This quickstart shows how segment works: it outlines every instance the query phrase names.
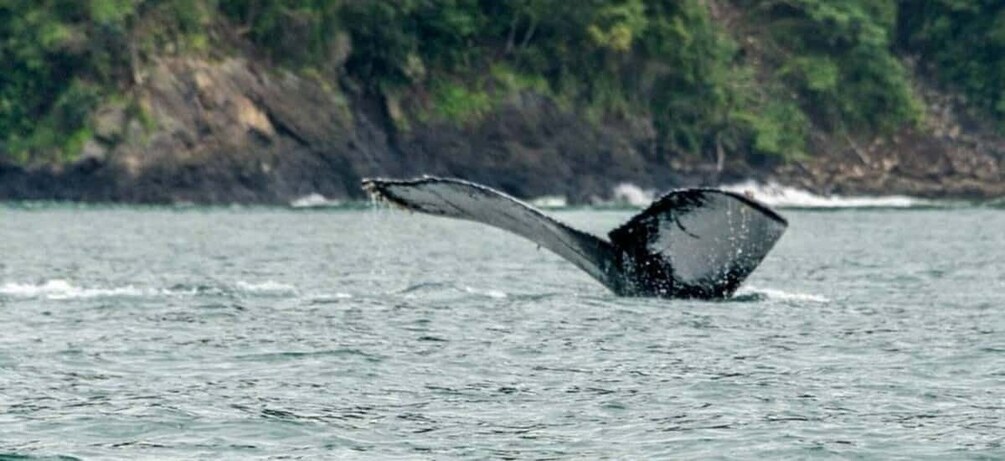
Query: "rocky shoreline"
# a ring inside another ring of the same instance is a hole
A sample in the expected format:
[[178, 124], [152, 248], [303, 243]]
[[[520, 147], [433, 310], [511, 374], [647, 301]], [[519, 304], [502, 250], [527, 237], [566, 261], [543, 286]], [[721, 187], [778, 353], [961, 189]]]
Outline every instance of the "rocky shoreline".
[[935, 115], [924, 128], [907, 128], [887, 138], [869, 140], [837, 139], [820, 132], [811, 135], [810, 158], [787, 163], [726, 153], [723, 159], [668, 155], [658, 150], [651, 122], [644, 119], [592, 120], [533, 92], [517, 93], [480, 118], [460, 123], [432, 120], [418, 124], [400, 123], [402, 103], [355, 90], [348, 83], [338, 88], [236, 57], [214, 61], [191, 58], [164, 58], [151, 65], [132, 92], [146, 117], [137, 117], [129, 107], [110, 105], [99, 109], [93, 119], [94, 135], [77, 162], [67, 165], [18, 166], [0, 163], [0, 200], [57, 200], [86, 202], [244, 204], [284, 204], [315, 193], [330, 199], [363, 199], [358, 180], [371, 176], [407, 177], [425, 174], [465, 178], [504, 190], [518, 197], [564, 196], [573, 204], [609, 198], [617, 184], [628, 183], [654, 190], [733, 183], [748, 179], [799, 187], [819, 194], [911, 196], [979, 200], [1005, 197], [1005, 139], [979, 123], [960, 115], [951, 100], [932, 91], [924, 95]]

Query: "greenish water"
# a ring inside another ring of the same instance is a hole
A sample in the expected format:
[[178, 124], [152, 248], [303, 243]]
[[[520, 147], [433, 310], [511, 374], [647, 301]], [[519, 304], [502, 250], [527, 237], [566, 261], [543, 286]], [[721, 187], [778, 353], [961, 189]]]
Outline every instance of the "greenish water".
[[[799, 458], [832, 456], [872, 458], [1005, 458], [1005, 210], [990, 208], [815, 211], [786, 210], [790, 230], [734, 301], [704, 302], [616, 298], [569, 264], [517, 237], [479, 225], [384, 210], [81, 208], [44, 206], [0, 208], [0, 453], [30, 457], [247, 459], [268, 457], [405, 459], [566, 458]], [[598, 233], [615, 226], [632, 212], [579, 210], [555, 213], [563, 220]]]

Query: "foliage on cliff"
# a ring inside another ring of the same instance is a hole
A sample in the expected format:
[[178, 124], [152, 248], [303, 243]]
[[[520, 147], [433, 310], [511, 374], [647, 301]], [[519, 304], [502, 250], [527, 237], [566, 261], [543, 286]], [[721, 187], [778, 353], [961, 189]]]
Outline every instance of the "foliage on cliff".
[[989, 113], [1000, 123], [1005, 120], [1005, 88], [1002, 84], [1005, 79], [1005, 2], [993, 0], [934, 0], [930, 1], [906, 3], [899, 11], [899, 42], [905, 51], [920, 58], [924, 67], [939, 80], [968, 96], [973, 106]]
[[[924, 116], [901, 60], [903, 54], [919, 55], [942, 81], [973, 96], [981, 109], [1005, 120], [1005, 93], [1001, 88], [1005, 11], [997, 2], [982, 0], [939, 0], [919, 3], [906, 0], [581, 0], [397, 0], [1, 0], [0, 11], [0, 157], [20, 163], [72, 160], [92, 135], [93, 111], [102, 104], [120, 100], [142, 116], [130, 94], [147, 62], [162, 54], [201, 54], [209, 56], [244, 53], [328, 82], [335, 91], [353, 91], [387, 101], [396, 123], [406, 130], [411, 122], [464, 123], [482, 116], [516, 92], [535, 91], [599, 121], [640, 116], [653, 121], [661, 155], [704, 155], [726, 151], [749, 155], [791, 158], [805, 155], [805, 141], [811, 126], [829, 132], [880, 134], [917, 122]], [[235, 46], [232, 36], [252, 47]]]

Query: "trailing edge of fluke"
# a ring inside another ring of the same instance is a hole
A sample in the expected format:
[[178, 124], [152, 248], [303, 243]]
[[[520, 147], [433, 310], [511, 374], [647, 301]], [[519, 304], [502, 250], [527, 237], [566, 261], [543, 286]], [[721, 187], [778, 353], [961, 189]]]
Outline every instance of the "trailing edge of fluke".
[[457, 179], [425, 177], [409, 180], [381, 179], [363, 179], [362, 187], [378, 199], [409, 210], [482, 223], [509, 231], [528, 239], [568, 260], [619, 295], [712, 299], [729, 297], [759, 264], [785, 231], [788, 222], [768, 207], [743, 195], [715, 189], [688, 189], [669, 192], [655, 201], [646, 209], [609, 233], [608, 240], [577, 230], [546, 215], [538, 209], [508, 195], [485, 186]]

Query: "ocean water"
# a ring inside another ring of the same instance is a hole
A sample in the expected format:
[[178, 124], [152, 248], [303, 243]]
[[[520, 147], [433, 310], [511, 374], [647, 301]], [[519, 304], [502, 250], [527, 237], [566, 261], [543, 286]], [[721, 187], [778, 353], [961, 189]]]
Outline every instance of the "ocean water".
[[[733, 300], [715, 302], [616, 298], [571, 265], [517, 237], [479, 225], [388, 210], [349, 208], [294, 210], [271, 208], [155, 208], [0, 205], [0, 458], [159, 459], [660, 459], [731, 458], [1005, 459], [1005, 210], [991, 207], [934, 207], [893, 209], [781, 210], [790, 221], [789, 231]], [[631, 216], [632, 210], [555, 210], [561, 220], [601, 234]]]

